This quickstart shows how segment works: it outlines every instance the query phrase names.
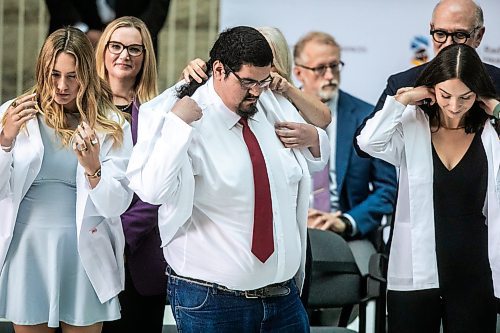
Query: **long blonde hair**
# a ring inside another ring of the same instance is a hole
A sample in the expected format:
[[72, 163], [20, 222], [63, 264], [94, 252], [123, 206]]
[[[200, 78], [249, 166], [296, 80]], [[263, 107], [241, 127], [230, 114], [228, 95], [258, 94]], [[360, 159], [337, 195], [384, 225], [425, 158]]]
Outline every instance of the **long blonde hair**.
[[98, 75], [104, 80], [108, 81], [108, 72], [105, 66], [105, 55], [107, 44], [115, 30], [124, 27], [129, 27], [137, 29], [141, 35], [143, 46], [144, 44], [144, 55], [142, 67], [137, 75], [135, 83], [135, 96], [141, 104], [157, 96], [158, 92], [157, 83], [157, 72], [156, 59], [150, 33], [144, 22], [138, 18], [131, 16], [125, 16], [116, 19], [109, 23], [105, 29], [96, 47], [96, 62]]
[[[113, 104], [111, 90], [108, 84], [97, 75], [92, 46], [86, 35], [76, 28], [68, 27], [57, 30], [48, 36], [39, 54], [36, 66], [35, 79], [35, 85], [26, 93], [22, 97], [36, 92], [38, 105], [47, 125], [53, 128], [62, 141], [63, 146], [69, 146], [76, 129], [71, 128], [62, 105], [57, 104], [54, 99], [55, 89], [51, 76], [55, 63], [56, 57], [63, 52], [74, 56], [76, 63], [76, 78], [79, 84], [79, 88], [76, 100], [76, 106], [82, 120], [86, 121], [92, 128], [110, 135], [114, 138], [114, 147], [121, 145], [123, 137], [122, 125], [124, 121], [122, 114]], [[2, 121], [5, 126], [5, 116]], [[112, 117], [114, 112], [117, 117]], [[110, 119], [115, 118], [118, 122]]]
[[269, 44], [272, 50], [273, 54], [273, 64], [278, 74], [284, 78], [292, 84], [291, 76], [292, 68], [292, 56], [287, 42], [284, 36], [281, 31], [277, 28], [271, 27], [260, 27], [256, 29], [265, 37]]

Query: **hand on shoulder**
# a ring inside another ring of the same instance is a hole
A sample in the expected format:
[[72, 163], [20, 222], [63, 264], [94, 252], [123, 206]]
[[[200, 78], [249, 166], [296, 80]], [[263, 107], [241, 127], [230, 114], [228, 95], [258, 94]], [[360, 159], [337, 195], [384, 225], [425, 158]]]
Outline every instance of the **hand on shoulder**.
[[182, 73], [182, 77], [186, 82], [190, 82], [193, 78], [197, 83], [201, 83], [209, 78], [206, 73], [208, 70], [206, 62], [199, 58], [195, 59], [190, 61], [187, 66], [183, 69]]
[[272, 81], [269, 87], [271, 90], [279, 93], [285, 96], [286, 96], [287, 93], [291, 85], [287, 80], [277, 73], [273, 72], [270, 73], [270, 74], [272, 78]]

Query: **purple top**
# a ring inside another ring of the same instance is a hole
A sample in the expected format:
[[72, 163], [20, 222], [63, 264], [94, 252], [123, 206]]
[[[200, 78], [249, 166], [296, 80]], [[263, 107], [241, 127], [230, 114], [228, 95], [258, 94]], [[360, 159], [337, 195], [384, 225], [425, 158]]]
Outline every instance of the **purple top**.
[[[126, 243], [125, 251], [126, 263], [131, 275], [132, 281], [137, 291], [142, 295], [146, 296], [166, 294], [167, 278], [165, 274], [166, 264], [161, 246], [161, 241], [158, 226], [158, 210], [159, 206], [149, 204], [144, 202], [134, 193], [131, 205], [121, 217]], [[131, 116], [131, 127], [133, 143], [135, 145], [137, 141], [138, 116], [139, 104], [135, 100], [132, 104]]]

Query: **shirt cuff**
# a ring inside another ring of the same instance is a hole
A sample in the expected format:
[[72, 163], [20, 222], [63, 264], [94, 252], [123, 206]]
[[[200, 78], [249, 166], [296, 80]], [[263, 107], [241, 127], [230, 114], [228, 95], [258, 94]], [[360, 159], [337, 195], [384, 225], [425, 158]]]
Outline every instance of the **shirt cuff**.
[[322, 160], [321, 156], [317, 157], [314, 157], [310, 151], [309, 148], [308, 148], [301, 150], [301, 151], [306, 159], [310, 161], [317, 162]]
[[357, 226], [356, 222], [353, 217], [348, 214], [343, 214], [342, 216], [348, 219], [351, 224], [352, 228], [351, 234], [349, 236], [353, 237], [354, 236], [357, 234]]

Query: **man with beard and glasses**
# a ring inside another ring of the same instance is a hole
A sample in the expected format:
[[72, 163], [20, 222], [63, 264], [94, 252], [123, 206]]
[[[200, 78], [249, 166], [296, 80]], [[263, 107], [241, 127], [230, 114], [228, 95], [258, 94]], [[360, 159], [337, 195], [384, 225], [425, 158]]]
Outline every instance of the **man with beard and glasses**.
[[326, 130], [330, 139], [331, 149], [329, 165], [323, 170], [314, 175], [313, 194], [314, 198], [313, 207], [309, 210], [308, 227], [332, 231], [342, 235], [347, 239], [360, 270], [365, 275], [368, 271], [368, 261], [371, 254], [376, 251], [368, 239], [380, 224], [383, 216], [392, 213], [396, 195], [396, 173], [394, 167], [387, 163], [377, 159], [365, 159], [357, 156], [353, 146], [353, 139], [357, 128], [371, 111], [373, 106], [339, 89], [340, 72], [344, 64], [341, 59], [340, 47], [331, 35], [321, 32], [310, 32], [298, 41], [294, 49], [294, 74], [302, 84], [302, 90], [316, 95], [329, 106], [332, 114], [332, 121]]
[[286, 148], [277, 135], [273, 119], [297, 121], [298, 114], [290, 103], [288, 107], [279, 103], [268, 87], [271, 81], [272, 51], [265, 38], [255, 29], [248, 27], [235, 27], [222, 32], [210, 52], [208, 80], [203, 83], [181, 83], [141, 106], [137, 141], [127, 173], [131, 187], [144, 201], [159, 205], [159, 226], [164, 254], [167, 262], [168, 286], [167, 292], [178, 329], [185, 332], [310, 332], [307, 315], [299, 297], [304, 278], [307, 214], [310, 184], [310, 173], [325, 167], [329, 150], [326, 134], [318, 129], [318, 145], [305, 149]]

